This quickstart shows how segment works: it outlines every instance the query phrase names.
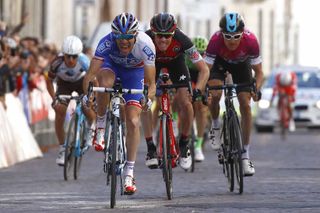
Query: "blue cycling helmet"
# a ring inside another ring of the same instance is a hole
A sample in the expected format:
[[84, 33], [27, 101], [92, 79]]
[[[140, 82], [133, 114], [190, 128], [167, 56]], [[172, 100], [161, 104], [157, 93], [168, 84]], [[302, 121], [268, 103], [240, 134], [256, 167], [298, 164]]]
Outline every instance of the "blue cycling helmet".
[[223, 32], [233, 33], [236, 32], [242, 32], [244, 29], [245, 24], [244, 23], [242, 16], [237, 13], [227, 13], [220, 19], [219, 26]]
[[113, 33], [120, 34], [134, 34], [138, 31], [139, 25], [137, 18], [132, 15], [133, 14], [127, 13], [122, 13], [117, 16], [114, 19], [111, 26], [112, 30]]

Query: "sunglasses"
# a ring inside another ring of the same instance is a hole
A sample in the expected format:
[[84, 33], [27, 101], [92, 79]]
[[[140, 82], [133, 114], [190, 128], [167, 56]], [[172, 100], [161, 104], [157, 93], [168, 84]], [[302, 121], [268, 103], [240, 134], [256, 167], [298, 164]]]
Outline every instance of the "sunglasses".
[[232, 40], [230, 39], [236, 40], [240, 39], [243, 33], [233, 34], [228, 34], [222, 33], [224, 38], [227, 40]]
[[167, 39], [172, 37], [174, 34], [174, 32], [170, 33], [156, 32], [154, 32], [155, 35], [160, 38], [164, 38], [163, 37]]
[[114, 37], [117, 39], [125, 40], [129, 40], [135, 38], [136, 36], [136, 34], [114, 34]]
[[78, 58], [78, 55], [73, 55], [65, 54], [65, 55], [68, 59], [73, 58], [74, 59]]

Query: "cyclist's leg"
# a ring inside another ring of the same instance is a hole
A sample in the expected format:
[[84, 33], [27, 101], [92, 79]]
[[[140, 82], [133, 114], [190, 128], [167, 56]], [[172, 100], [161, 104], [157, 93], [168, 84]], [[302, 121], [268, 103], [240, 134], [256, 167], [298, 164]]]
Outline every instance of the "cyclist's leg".
[[[59, 165], [64, 165], [64, 151], [65, 153], [64, 142], [65, 136], [64, 123], [66, 118], [66, 114], [69, 102], [69, 100], [59, 100], [55, 98], [52, 105], [55, 112], [55, 130], [56, 134], [60, 147], [58, 157], [55, 162]], [[69, 96], [72, 92], [72, 88], [69, 88], [71, 87], [67, 85], [70, 83], [64, 81], [60, 79], [58, 79], [56, 96], [64, 94]]]
[[[190, 151], [188, 146], [190, 133], [194, 115], [191, 101], [189, 97], [189, 93], [187, 88], [178, 88], [176, 94], [172, 105], [176, 104], [178, 110], [179, 122], [180, 126], [179, 129], [181, 130], [180, 135], [179, 145], [180, 151], [180, 160], [179, 165], [184, 169], [189, 169], [191, 165], [192, 161]], [[179, 58], [172, 62], [168, 67], [171, 81], [175, 84], [180, 83], [187, 83], [190, 79], [187, 77], [189, 72], [186, 66], [183, 58]]]
[[141, 113], [142, 128], [143, 128], [145, 138], [147, 146], [146, 165], [147, 166], [151, 169], [157, 168], [158, 166], [158, 162], [156, 150], [156, 145], [154, 144], [153, 135], [152, 116], [152, 111], [150, 110]]
[[[126, 102], [125, 111], [125, 118], [127, 130], [126, 144], [127, 150], [127, 163], [124, 170], [125, 181], [124, 185], [124, 189], [126, 194], [133, 194], [136, 190], [134, 178], [134, 166], [136, 158], [138, 148], [140, 141], [140, 117], [142, 108], [139, 101], [143, 98], [143, 94], [124, 94], [123, 96]], [[142, 68], [130, 69], [130, 71], [124, 68], [121, 68], [118, 73], [121, 81], [124, 88], [133, 89], [143, 89], [144, 69]]]
[[[242, 138], [243, 144], [243, 148], [244, 150], [242, 155], [243, 163], [243, 168], [245, 176], [254, 175], [255, 171], [253, 164], [250, 160], [249, 152], [252, 118], [251, 107], [250, 102], [251, 104], [251, 88], [241, 88], [236, 90], [237, 92], [240, 109], [241, 119]], [[247, 83], [252, 82], [252, 69], [249, 61], [247, 60], [240, 64], [231, 66], [230, 72], [232, 75], [234, 83]]]
[[[221, 129], [220, 118], [219, 120], [220, 110], [220, 100], [222, 95], [222, 91], [220, 90], [211, 90], [210, 93], [210, 98], [208, 103], [208, 107], [211, 115], [211, 125], [209, 133], [209, 139], [210, 139], [213, 150], [219, 150], [221, 142], [219, 137]], [[208, 85], [210, 86], [217, 85], [222, 85], [223, 81], [220, 79], [213, 79], [208, 81]]]
[[202, 152], [202, 148], [204, 132], [207, 125], [207, 118], [208, 108], [200, 102], [196, 102], [193, 104], [194, 110], [196, 123], [197, 129], [197, 140], [195, 146], [195, 156], [196, 160], [204, 160], [204, 156]]

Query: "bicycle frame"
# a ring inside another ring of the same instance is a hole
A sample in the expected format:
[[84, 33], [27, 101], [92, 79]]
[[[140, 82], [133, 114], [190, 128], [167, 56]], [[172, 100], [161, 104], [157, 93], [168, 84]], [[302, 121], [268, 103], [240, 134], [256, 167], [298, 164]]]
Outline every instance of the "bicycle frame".
[[116, 196], [117, 180], [116, 176], [120, 176], [120, 189], [121, 195], [124, 195], [123, 184], [122, 185], [123, 177], [123, 172], [126, 161], [126, 148], [125, 144], [126, 142], [122, 127], [120, 107], [124, 100], [122, 96], [124, 93], [133, 94], [143, 94], [144, 90], [142, 89], [124, 89], [118, 81], [113, 88], [97, 87], [93, 87], [92, 83], [89, 83], [89, 91], [98, 92], [111, 93], [111, 97], [109, 105], [109, 110], [107, 113], [107, 118], [105, 136], [106, 145], [104, 151], [104, 172], [107, 173], [107, 177], [106, 184], [109, 185], [111, 175], [111, 190], [110, 207], [114, 208], [116, 201]]

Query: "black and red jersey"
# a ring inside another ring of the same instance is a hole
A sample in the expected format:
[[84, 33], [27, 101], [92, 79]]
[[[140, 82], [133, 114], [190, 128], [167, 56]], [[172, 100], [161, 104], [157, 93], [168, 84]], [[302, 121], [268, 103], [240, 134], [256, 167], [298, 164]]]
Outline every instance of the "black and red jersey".
[[160, 51], [156, 44], [154, 40], [156, 38], [151, 30], [146, 31], [146, 34], [150, 36], [154, 43], [156, 47], [156, 62], [167, 63], [173, 60], [183, 56], [185, 54], [189, 57], [192, 62], [195, 63], [203, 58], [201, 56], [199, 53], [192, 42], [191, 39], [180, 30], [178, 29], [177, 28], [173, 36], [172, 41], [167, 50], [165, 51]]

